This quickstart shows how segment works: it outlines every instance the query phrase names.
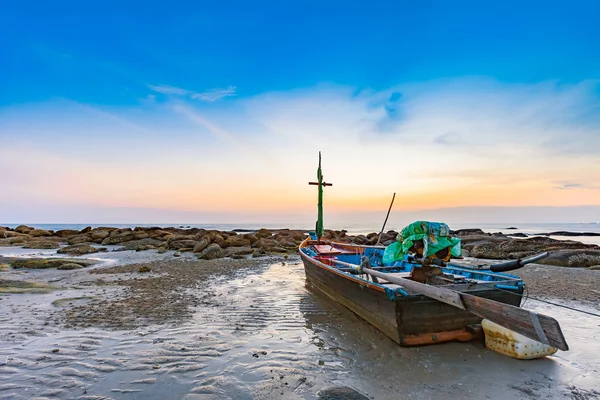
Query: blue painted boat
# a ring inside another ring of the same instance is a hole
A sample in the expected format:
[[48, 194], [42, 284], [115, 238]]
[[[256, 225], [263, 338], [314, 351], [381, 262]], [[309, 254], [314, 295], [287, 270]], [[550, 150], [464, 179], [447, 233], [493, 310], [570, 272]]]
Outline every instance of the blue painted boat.
[[506, 272], [542, 258], [548, 254], [543, 254], [523, 260], [514, 260], [486, 267], [462, 265], [420, 255], [418, 251], [413, 254], [406, 254], [402, 259], [390, 261], [384, 254], [386, 248], [382, 246], [367, 246], [336, 242], [323, 239], [322, 203], [323, 187], [332, 185], [323, 181], [320, 154], [317, 181], [309, 183], [319, 186], [319, 211], [315, 231], [299, 245], [299, 252], [305, 268], [307, 285], [323, 293], [351, 310], [402, 346], [424, 345], [452, 341], [469, 341], [481, 334], [481, 320], [485, 318], [532, 339], [566, 351], [568, 347], [557, 321], [552, 318], [520, 308], [524, 287], [523, 281], [517, 276]]
[[[476, 338], [481, 331], [478, 325], [482, 318], [469, 312], [434, 299], [384, 278], [378, 278], [366, 273], [361, 273], [360, 266], [367, 259], [371, 269], [382, 273], [388, 277], [409, 280], [416, 269], [423, 268], [420, 263], [409, 259], [395, 262], [391, 265], [382, 265], [384, 247], [363, 246], [323, 241], [313, 236], [303, 242], [299, 249], [305, 268], [307, 284], [347, 307], [401, 345], [406, 346], [438, 343], [455, 340], [466, 341]], [[429, 282], [428, 286], [437, 286], [515, 306], [520, 305], [524, 287], [523, 282], [518, 276], [505, 273], [498, 273], [450, 264], [439, 269]]]

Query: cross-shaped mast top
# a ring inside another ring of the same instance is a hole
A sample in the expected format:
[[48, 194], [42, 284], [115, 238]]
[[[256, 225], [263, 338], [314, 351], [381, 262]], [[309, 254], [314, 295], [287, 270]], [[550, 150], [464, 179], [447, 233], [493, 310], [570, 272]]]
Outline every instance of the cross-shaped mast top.
[[317, 182], [309, 182], [309, 185], [318, 185], [318, 218], [316, 224], [316, 234], [318, 239], [320, 239], [324, 232], [323, 225], [323, 186], [332, 186], [332, 183], [327, 183], [323, 181], [323, 175], [321, 169], [321, 153], [319, 150], [319, 163], [317, 171]]

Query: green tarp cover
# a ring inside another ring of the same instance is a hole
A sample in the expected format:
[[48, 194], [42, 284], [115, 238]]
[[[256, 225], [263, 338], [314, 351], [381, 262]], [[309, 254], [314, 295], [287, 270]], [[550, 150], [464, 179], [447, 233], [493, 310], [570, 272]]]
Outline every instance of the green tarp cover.
[[459, 238], [450, 236], [450, 228], [444, 223], [421, 221], [417, 221], [405, 227], [397, 237], [397, 241], [387, 247], [384, 252], [383, 259], [383, 264], [388, 265], [392, 263], [403, 259], [415, 242], [421, 241], [426, 249], [424, 252], [425, 257], [430, 257], [442, 249], [449, 248], [452, 256], [457, 257], [461, 257], [461, 241]]

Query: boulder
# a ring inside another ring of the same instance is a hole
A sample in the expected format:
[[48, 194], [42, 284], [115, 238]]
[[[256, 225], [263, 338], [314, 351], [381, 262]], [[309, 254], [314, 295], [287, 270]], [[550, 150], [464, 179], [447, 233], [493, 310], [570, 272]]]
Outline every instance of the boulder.
[[57, 253], [73, 255], [78, 256], [82, 255], [95, 253], [103, 250], [104, 249], [99, 249], [87, 244], [77, 244], [75, 245], [67, 246], [62, 248], [57, 251]]
[[184, 239], [182, 240], [169, 240], [166, 244], [168, 249], [175, 250], [188, 249], [192, 249], [195, 247], [198, 242], [195, 240], [188, 239]]
[[14, 237], [28, 237], [28, 235], [20, 233], [13, 231], [5, 231], [5, 237], [9, 238]]
[[89, 226], [85, 228], [83, 228], [80, 232], [81, 234], [85, 234], [91, 231], [93, 227]]
[[244, 233], [243, 238], [249, 241], [251, 245], [258, 241], [258, 237], [253, 234], [245, 234]]
[[99, 241], [101, 241], [108, 237], [109, 237], [110, 233], [109, 231], [100, 229], [93, 229], [89, 234], [89, 236], [95, 241], [101, 240]]
[[139, 232], [134, 232], [133, 236], [134, 240], [139, 240], [143, 239], [148, 238], [151, 236], [147, 233], [142, 231], [137, 231]]
[[40, 269], [57, 268], [62, 265], [68, 263], [74, 263], [83, 266], [87, 266], [92, 265], [97, 262], [92, 260], [78, 259], [74, 260], [74, 259], [46, 258], [48, 259], [32, 258], [27, 259], [21, 259], [15, 260], [11, 263], [14, 269], [18, 269], [22, 268], [29, 269]]
[[595, 266], [591, 266], [586, 269], [590, 270], [600, 270], [600, 265], [593, 265]]
[[452, 229], [450, 232], [451, 234], [457, 236], [481, 235], [485, 235], [485, 232], [480, 229], [476, 228], [474, 229], [461, 229], [453, 231]]
[[470, 251], [470, 257], [489, 259], [504, 259], [508, 258], [508, 254], [501, 250], [498, 244], [489, 242], [473, 246]]
[[1, 241], [0, 244], [2, 246], [16, 246], [25, 244], [28, 238], [27, 236], [13, 236], [15, 237], [10, 237]]
[[165, 238], [170, 235], [172, 234], [162, 229], [157, 229], [159, 230], [155, 230], [147, 231], [147, 234], [148, 232], [150, 238], [167, 240]]
[[288, 250], [282, 247], [275, 246], [275, 247], [270, 248], [269, 251], [277, 253], [287, 253]]
[[273, 247], [277, 246], [277, 242], [273, 239], [265, 238], [261, 238], [253, 244], [252, 247], [267, 250], [271, 249]]
[[127, 242], [122, 245], [125, 250], [130, 250], [141, 251], [153, 249], [160, 247], [164, 243], [161, 241], [156, 239], [148, 238], [144, 238], [146, 239], [135, 240]]
[[136, 252], [150, 250], [156, 249], [156, 246], [148, 244], [141, 244], [143, 245], [138, 245], [135, 249]]
[[60, 247], [59, 244], [53, 241], [31, 241], [26, 244], [22, 247], [24, 248], [31, 249], [56, 249]]
[[44, 259], [37, 259], [32, 258], [28, 259], [20, 259], [16, 260], [11, 263], [13, 268], [18, 269], [24, 268], [27, 269], [38, 269], [55, 268], [58, 266], [51, 263]]
[[68, 239], [67, 243], [70, 245], [75, 245], [85, 243], [93, 242], [93, 241], [89, 235], [85, 234], [81, 234], [76, 236], [75, 236]]
[[568, 262], [568, 266], [571, 267], [586, 268], [596, 266], [600, 264], [600, 255], [584, 254], [579, 254], [570, 256]]
[[192, 251], [195, 253], [199, 253], [201, 252], [209, 246], [210, 242], [206, 239], [202, 238], [194, 246]]
[[252, 253], [252, 257], [255, 258], [262, 257], [266, 256], [266, 253], [264, 249], [255, 248]]
[[235, 255], [245, 255], [252, 254], [254, 250], [250, 247], [228, 247], [225, 251], [225, 256], [231, 257]]
[[63, 264], [62, 264], [55, 269], [60, 270], [67, 270], [82, 269], [83, 267], [84, 266], [74, 263], [65, 263]]
[[251, 244], [250, 240], [246, 239], [241, 236], [236, 235], [234, 236], [230, 236], [225, 240], [224, 245], [221, 246], [223, 247], [242, 247], [251, 246]]
[[218, 244], [220, 246], [224, 245], [225, 241], [224, 237], [220, 234], [215, 234], [217, 235], [211, 236], [211, 239], [212, 243]]
[[224, 257], [224, 252], [222, 248], [218, 244], [214, 243], [210, 245], [198, 256], [198, 258], [206, 260], [210, 260]]
[[263, 238], [271, 238], [272, 236], [272, 234], [268, 229], [262, 228], [260, 230], [255, 233], [256, 238], [260, 239]]
[[18, 233], [27, 234], [31, 231], [33, 231], [35, 228], [24, 225], [21, 225], [14, 229], [14, 231]]
[[34, 229], [28, 233], [30, 236], [35, 237], [51, 236], [54, 235], [50, 232], [46, 230], [40, 229]]
[[59, 230], [54, 233], [54, 236], [61, 237], [59, 238], [64, 238], [78, 235], [80, 231], [76, 230], [64, 229], [66, 230]]
[[116, 230], [110, 232], [109, 236], [102, 240], [101, 244], [105, 245], [118, 244], [130, 241], [134, 239], [134, 234], [132, 230], [128, 228], [124, 229], [120, 229]]

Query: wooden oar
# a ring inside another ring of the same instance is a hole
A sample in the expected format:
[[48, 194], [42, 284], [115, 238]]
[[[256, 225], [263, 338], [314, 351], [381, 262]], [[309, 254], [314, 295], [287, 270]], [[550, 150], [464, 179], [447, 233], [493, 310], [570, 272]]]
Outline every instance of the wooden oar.
[[565, 351], [569, 349], [559, 324], [554, 318], [521, 308], [492, 300], [456, 291], [438, 286], [432, 286], [378, 271], [368, 268], [364, 268], [348, 263], [331, 260], [337, 263], [352, 267], [357, 271], [381, 278], [434, 299], [464, 310], [493, 322], [529, 338]]

